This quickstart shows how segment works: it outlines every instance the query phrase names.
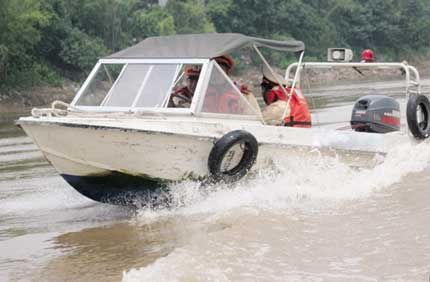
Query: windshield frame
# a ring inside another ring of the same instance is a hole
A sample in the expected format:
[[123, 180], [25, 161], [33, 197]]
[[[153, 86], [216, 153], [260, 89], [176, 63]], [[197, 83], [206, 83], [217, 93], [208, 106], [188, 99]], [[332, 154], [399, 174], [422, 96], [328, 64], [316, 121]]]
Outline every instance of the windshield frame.
[[[203, 59], [198, 59], [100, 59], [90, 73], [78, 91], [70, 105], [82, 111], [93, 112], [98, 112], [111, 113], [118, 112], [135, 113], [166, 114], [171, 113], [183, 115], [191, 115], [211, 118], [255, 120], [261, 121], [256, 113], [255, 116], [247, 115], [228, 114], [218, 113], [205, 113], [200, 111], [201, 105], [205, 96], [205, 92], [209, 84], [212, 68], [220, 68], [213, 59]], [[90, 106], [78, 105], [76, 104], [89, 86], [101, 68], [107, 64], [179, 64], [201, 64], [200, 78], [196, 86], [191, 104], [189, 108], [157, 107], [138, 107], [134, 106], [130, 107], [106, 106]], [[224, 74], [229, 83], [234, 86], [231, 78]], [[244, 100], [248, 103], [244, 97], [240, 98]], [[237, 89], [239, 96], [241, 92]]]
[[[198, 101], [201, 95], [203, 81], [205, 77], [207, 67], [210, 61], [209, 59], [100, 59], [96, 64], [78, 91], [71, 103], [72, 106], [81, 110], [99, 112], [149, 112], [153, 113], [155, 112], [166, 113], [171, 112], [189, 114], [194, 113]], [[116, 64], [120, 65], [135, 64], [149, 64], [147, 65], [156, 64], [201, 64], [202, 66], [200, 78], [196, 86], [193, 100], [191, 106], [188, 108], [178, 108], [156, 107], [140, 107], [134, 106], [128, 107], [106, 106], [85, 106], [76, 104], [94, 79], [100, 69], [107, 64]]]

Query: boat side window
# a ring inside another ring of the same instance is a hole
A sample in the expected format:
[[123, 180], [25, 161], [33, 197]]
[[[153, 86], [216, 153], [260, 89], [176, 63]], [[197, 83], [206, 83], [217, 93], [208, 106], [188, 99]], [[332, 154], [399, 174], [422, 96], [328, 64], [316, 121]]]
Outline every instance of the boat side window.
[[178, 74], [173, 85], [171, 93], [169, 98], [168, 107], [177, 108], [189, 108], [193, 99], [196, 88], [198, 82], [200, 77], [200, 73], [202, 66], [201, 64], [183, 64]]
[[137, 99], [133, 106], [138, 107], [164, 107], [165, 101], [170, 93], [171, 87], [178, 73], [179, 65], [173, 64], [160, 64], [158, 65], [151, 65], [150, 72], [145, 79], [146, 81], [143, 82], [138, 94]]
[[226, 114], [243, 115], [256, 116], [256, 113], [231, 80], [226, 75], [218, 65], [214, 64], [212, 70], [207, 88], [204, 97], [203, 103], [200, 111], [203, 113], [213, 113]]
[[124, 64], [103, 64], [98, 70], [96, 74], [84, 91], [76, 103], [77, 106], [99, 106], [102, 104], [113, 85], [120, 75], [125, 66]]
[[114, 84], [110, 90], [108, 95], [102, 105], [108, 107], [131, 107], [138, 92], [144, 82], [146, 77], [152, 69], [152, 65], [136, 64], [127, 64]]

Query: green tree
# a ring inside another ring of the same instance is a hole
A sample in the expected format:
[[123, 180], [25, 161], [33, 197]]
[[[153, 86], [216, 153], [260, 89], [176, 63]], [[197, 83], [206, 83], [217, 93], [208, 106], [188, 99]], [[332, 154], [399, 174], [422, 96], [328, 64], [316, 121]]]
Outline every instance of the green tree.
[[325, 5], [315, 6], [306, 3], [312, 1], [292, 0], [262, 0], [258, 1], [252, 0], [209, 0], [207, 4], [208, 14], [215, 25], [217, 30], [221, 32], [237, 32], [255, 36], [260, 36], [266, 38], [279, 38], [292, 37], [306, 42], [308, 52], [312, 55], [320, 55], [322, 46], [328, 46], [330, 42], [334, 39], [334, 32], [331, 24], [322, 14]]
[[208, 16], [215, 26], [217, 31], [222, 32], [230, 32], [233, 30], [230, 28], [231, 22], [231, 14], [235, 7], [234, 0], [208, 0], [206, 7], [207, 13]]
[[61, 46], [60, 42], [64, 41], [70, 34], [72, 30], [72, 27], [67, 7], [64, 0], [44, 0], [42, 3], [41, 8], [45, 14], [49, 15], [49, 23], [40, 29], [41, 35], [41, 39], [36, 46], [36, 55], [58, 68], [63, 68], [65, 67], [60, 59], [59, 53], [61, 52]]
[[20, 83], [21, 79], [19, 74], [26, 70], [32, 64], [32, 60], [34, 56], [34, 48], [41, 38], [41, 34], [39, 29], [48, 23], [48, 16], [43, 13], [40, 9], [40, 2], [37, 0], [2, 0], [0, 6], [0, 87], [6, 84]]
[[177, 34], [195, 33], [214, 32], [215, 28], [208, 18], [205, 11], [205, 7], [202, 1], [198, 0], [169, 0], [166, 6], [167, 11], [172, 15], [174, 22], [175, 29]]
[[237, 32], [255, 36], [270, 37], [273, 33], [278, 33], [279, 21], [281, 14], [279, 7], [283, 1], [281, 0], [262, 0], [258, 1], [254, 0], [209, 0], [207, 5], [208, 13], [218, 32]]
[[385, 0], [344, 0], [349, 4], [341, 6], [337, 0], [330, 14], [330, 19], [335, 26], [337, 36], [336, 43], [342, 46], [351, 47], [358, 53], [365, 48], [372, 48], [382, 51], [387, 54], [390, 53], [390, 59], [396, 56], [396, 51], [402, 44], [400, 39], [401, 31], [399, 24], [397, 1]]
[[306, 46], [306, 51], [308, 55], [320, 58], [320, 59], [326, 55], [326, 49], [333, 46], [336, 37], [334, 25], [332, 23], [326, 16], [320, 14], [317, 9], [301, 0], [289, 0], [287, 1], [283, 1], [280, 8], [280, 15], [277, 28], [281, 34], [286, 34], [287, 32], [294, 38], [305, 42]]
[[151, 36], [166, 35], [171, 35], [176, 33], [175, 30], [173, 17], [164, 9], [158, 6], [154, 6], [148, 10], [137, 10], [133, 15], [133, 36], [138, 40]]
[[137, 0], [77, 0], [76, 2], [69, 0], [68, 4], [71, 10], [71, 19], [73, 27], [76, 27], [93, 37], [101, 38], [106, 46], [111, 50], [118, 50], [130, 45], [132, 39], [128, 31], [132, 29], [132, 16], [137, 4]]
[[420, 49], [424, 46], [429, 46], [430, 38], [429, 34], [430, 32], [430, 11], [428, 0], [427, 2], [416, 0], [406, 0], [401, 2], [400, 17], [399, 24], [401, 25], [403, 30], [401, 40], [405, 42], [409, 51]]
[[61, 51], [59, 55], [61, 59], [68, 68], [76, 72], [80, 73], [89, 71], [97, 61], [97, 59], [107, 54], [108, 52], [102, 41], [99, 39], [90, 37], [90, 36], [76, 28], [71, 31], [69, 38], [68, 36], [61, 44]]
[[[335, 46], [352, 48], [358, 53], [365, 48], [374, 48], [378, 59], [403, 59], [406, 55], [416, 56], [423, 55], [430, 56], [430, 9], [429, 0], [287, 0], [169, 0], [165, 7], [158, 6], [158, 0], [0, 0], [0, 85], [28, 86], [47, 81], [51, 83], [57, 81], [58, 74], [74, 78], [89, 70], [99, 57], [130, 45], [149, 36], [210, 32], [237, 32], [249, 35], [282, 40], [290, 37], [306, 42], [307, 56], [325, 58], [326, 48]], [[284, 66], [292, 58], [278, 54], [269, 57]]]

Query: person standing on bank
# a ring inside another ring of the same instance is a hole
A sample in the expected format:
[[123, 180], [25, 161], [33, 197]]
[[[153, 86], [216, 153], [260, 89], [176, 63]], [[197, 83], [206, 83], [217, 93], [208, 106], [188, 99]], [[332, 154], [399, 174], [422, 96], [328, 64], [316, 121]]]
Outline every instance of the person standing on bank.
[[[261, 84], [262, 95], [267, 106], [262, 112], [263, 118], [266, 123], [270, 125], [282, 125], [286, 126], [307, 128], [311, 127], [311, 116], [308, 104], [304, 96], [297, 87], [292, 91], [290, 86], [286, 87], [288, 84], [286, 80], [281, 76], [277, 74], [272, 74], [272, 73], [267, 66], [263, 65], [263, 76]], [[282, 120], [286, 106], [287, 110], [284, 120]], [[282, 82], [282, 86], [278, 84]], [[291, 97], [287, 97], [286, 93]]]
[[364, 63], [373, 63], [375, 60], [374, 52], [370, 49], [364, 49], [361, 55], [361, 62]]

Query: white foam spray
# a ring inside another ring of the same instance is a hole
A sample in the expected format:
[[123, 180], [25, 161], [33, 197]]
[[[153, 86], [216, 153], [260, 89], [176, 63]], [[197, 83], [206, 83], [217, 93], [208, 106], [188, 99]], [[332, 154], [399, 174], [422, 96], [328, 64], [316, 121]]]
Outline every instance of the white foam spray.
[[329, 201], [352, 200], [367, 197], [373, 193], [400, 181], [402, 177], [409, 173], [421, 171], [427, 167], [430, 162], [430, 143], [422, 143], [418, 145], [408, 144], [400, 144], [390, 150], [382, 163], [373, 168], [363, 169], [352, 168], [333, 157], [325, 157], [295, 158], [277, 165], [277, 170], [260, 171], [257, 177], [240, 182], [233, 187], [222, 185], [200, 189], [200, 183], [190, 182], [184, 182], [171, 186], [174, 208], [157, 210], [149, 209], [142, 209], [139, 213], [139, 218], [143, 220], [152, 220], [162, 217], [180, 214], [185, 215], [205, 213], [218, 213], [241, 207], [248, 207], [273, 211], [281, 211], [311, 201], [320, 203]]
[[[137, 218], [140, 222], [154, 221], [164, 217], [203, 215], [206, 220], [214, 221], [232, 212], [256, 212], [265, 211], [282, 214], [300, 208], [305, 212], [310, 206], [324, 209], [325, 207], [369, 197], [382, 189], [388, 189], [391, 185], [400, 181], [407, 174], [424, 170], [430, 164], [430, 145], [427, 141], [418, 145], [408, 144], [400, 144], [390, 150], [384, 161], [372, 169], [354, 169], [342, 163], [337, 159], [328, 157], [293, 159], [279, 167], [279, 171], [263, 171], [254, 179], [244, 181], [232, 188], [220, 187], [212, 187], [210, 192], [202, 192], [197, 183], [182, 183], [176, 185], [172, 188], [176, 205], [173, 209], [152, 210], [146, 209], [141, 210]], [[228, 275], [228, 264], [223, 267], [219, 260], [211, 255], [200, 254], [203, 250], [194, 250], [193, 245], [178, 248], [166, 257], [160, 259], [148, 266], [138, 269], [132, 269], [123, 273], [123, 282], [146, 281], [227, 281], [235, 275]], [[227, 247], [223, 245], [219, 248]]]

